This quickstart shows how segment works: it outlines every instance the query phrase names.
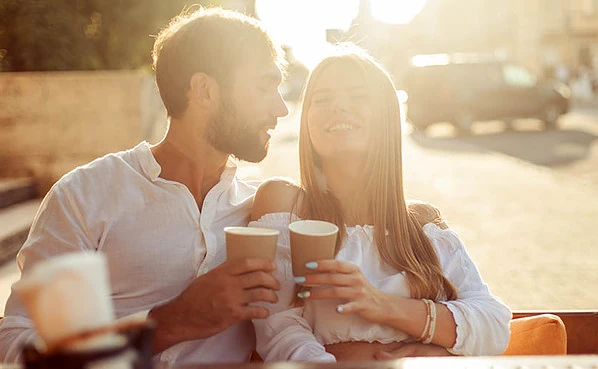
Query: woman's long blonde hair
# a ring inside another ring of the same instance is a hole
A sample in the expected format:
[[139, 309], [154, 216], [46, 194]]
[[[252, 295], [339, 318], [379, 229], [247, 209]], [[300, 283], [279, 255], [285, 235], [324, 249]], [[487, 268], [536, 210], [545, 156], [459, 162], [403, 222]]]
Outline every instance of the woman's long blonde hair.
[[332, 222], [341, 230], [337, 244], [337, 253], [346, 235], [346, 216], [338, 199], [323, 186], [320, 158], [312, 146], [307, 119], [314, 87], [316, 86], [323, 70], [341, 63], [348, 63], [355, 66], [362, 73], [368, 87], [372, 109], [372, 124], [376, 125], [372, 135], [368, 157], [364, 171], [362, 196], [357, 200], [368, 210], [374, 225], [374, 241], [381, 259], [385, 263], [400, 272], [405, 271], [412, 298], [446, 299], [451, 300], [458, 298], [456, 288], [443, 274], [438, 257], [433, 246], [412, 214], [408, 210], [404, 196], [402, 170], [401, 122], [399, 104], [394, 85], [384, 68], [363, 50], [355, 46], [341, 45], [335, 54], [324, 59], [311, 72], [305, 91], [301, 117], [299, 145], [302, 195], [300, 212], [304, 217]]

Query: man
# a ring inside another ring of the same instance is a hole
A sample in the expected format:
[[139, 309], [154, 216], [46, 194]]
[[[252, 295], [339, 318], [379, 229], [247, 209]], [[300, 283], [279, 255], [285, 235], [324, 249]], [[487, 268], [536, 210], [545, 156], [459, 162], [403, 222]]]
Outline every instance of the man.
[[[250, 319], [267, 317], [267, 310], [250, 303], [259, 301], [274, 302], [279, 285], [270, 272], [275, 268], [274, 263], [259, 258], [227, 263], [223, 227], [247, 224], [255, 188], [237, 179], [229, 155], [252, 162], [260, 162], [267, 153], [269, 137], [268, 133], [288, 111], [278, 91], [281, 78], [281, 54], [257, 21], [237, 13], [215, 9], [202, 9], [194, 13], [177, 17], [156, 39], [153, 53], [157, 84], [169, 117], [169, 130], [162, 142], [152, 148], [145, 142], [130, 150], [108, 155], [69, 173], [56, 183], [42, 203], [27, 241], [17, 257], [18, 265], [25, 274], [39, 261], [68, 252], [85, 251], [104, 252], [108, 259], [113, 301], [117, 318], [147, 310], [157, 324], [153, 348], [159, 361], [181, 364], [188, 363], [247, 360], [253, 348], [254, 337]], [[0, 354], [5, 362], [18, 361], [22, 345], [36, 338], [31, 322], [13, 293], [7, 303], [5, 316], [0, 326]]]

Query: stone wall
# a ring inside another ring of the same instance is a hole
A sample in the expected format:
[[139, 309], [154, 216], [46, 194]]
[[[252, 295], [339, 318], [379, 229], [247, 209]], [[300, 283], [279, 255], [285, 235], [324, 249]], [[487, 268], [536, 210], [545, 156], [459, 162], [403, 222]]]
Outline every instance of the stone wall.
[[129, 148], [144, 140], [154, 143], [160, 140], [166, 127], [165, 111], [155, 86], [153, 75], [142, 71], [102, 71], [94, 72], [0, 73], [0, 177], [34, 176], [39, 182], [39, 195], [44, 194], [61, 176], [76, 167], [108, 153]]

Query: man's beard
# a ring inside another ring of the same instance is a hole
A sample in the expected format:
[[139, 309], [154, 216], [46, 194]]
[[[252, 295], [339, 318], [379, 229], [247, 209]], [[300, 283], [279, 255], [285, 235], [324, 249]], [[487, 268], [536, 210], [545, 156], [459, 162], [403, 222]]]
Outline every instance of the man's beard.
[[207, 129], [207, 138], [209, 143], [217, 150], [224, 153], [230, 154], [241, 160], [254, 163], [258, 163], [264, 159], [268, 151], [269, 141], [263, 143], [260, 137], [260, 131], [265, 127], [258, 126], [254, 126], [249, 122], [243, 120], [238, 116], [234, 107], [229, 101], [225, 99], [222, 104], [218, 115], [213, 118], [208, 124]]

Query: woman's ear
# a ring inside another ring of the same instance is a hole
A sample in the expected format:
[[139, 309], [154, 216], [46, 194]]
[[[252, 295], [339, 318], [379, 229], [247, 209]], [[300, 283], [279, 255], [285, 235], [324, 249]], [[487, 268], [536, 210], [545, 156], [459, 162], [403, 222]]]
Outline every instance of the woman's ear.
[[215, 103], [219, 105], [220, 93], [220, 87], [218, 83], [215, 79], [204, 73], [196, 73], [191, 77], [190, 84], [190, 91], [189, 95], [190, 100], [202, 106], [207, 107], [213, 106]]

